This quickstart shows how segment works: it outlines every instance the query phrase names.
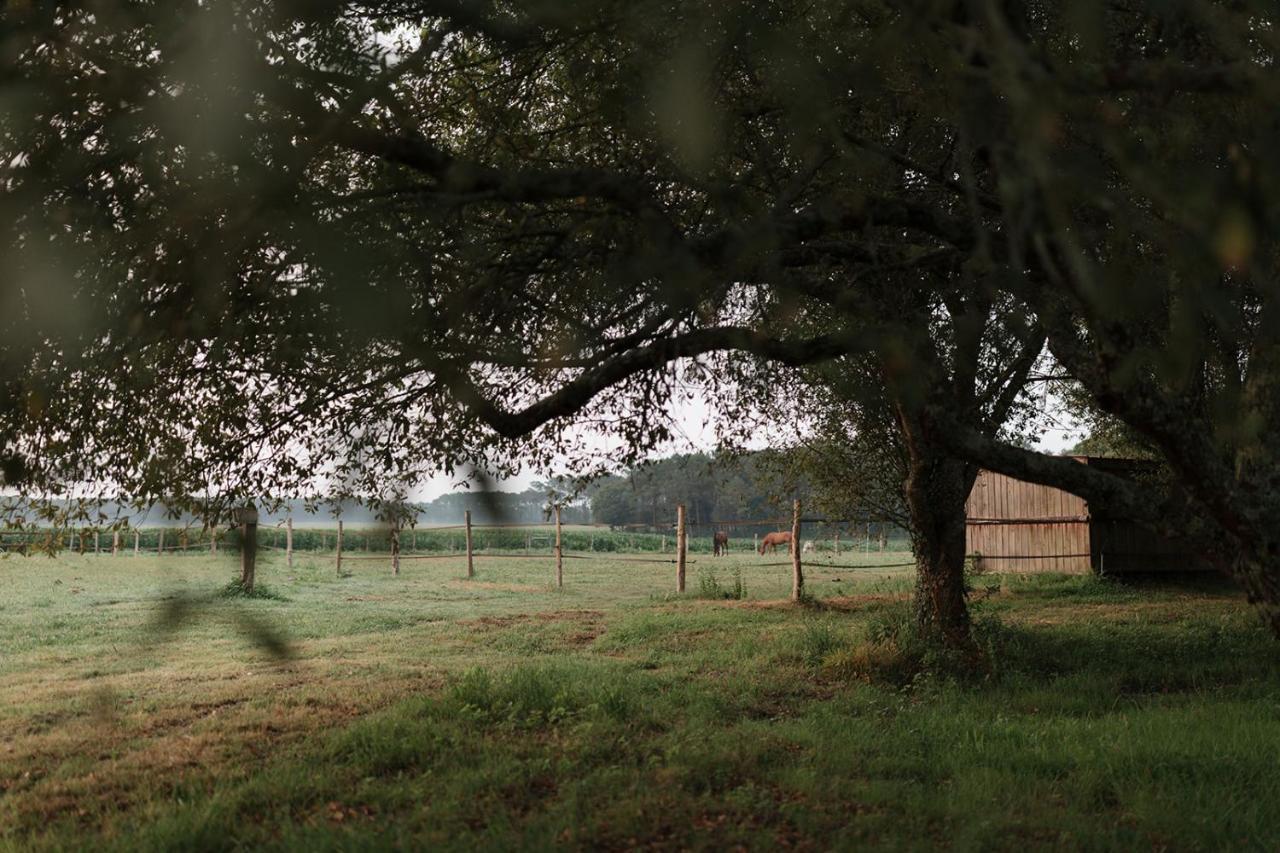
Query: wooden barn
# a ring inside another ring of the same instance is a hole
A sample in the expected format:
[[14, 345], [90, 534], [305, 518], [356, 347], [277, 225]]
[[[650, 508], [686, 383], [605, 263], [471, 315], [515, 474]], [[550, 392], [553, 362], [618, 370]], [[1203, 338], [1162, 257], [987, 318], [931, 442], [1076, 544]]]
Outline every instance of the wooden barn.
[[[997, 572], [1024, 572], [1105, 573], [1203, 570], [1208, 566], [1187, 554], [1185, 549], [1126, 520], [1093, 514], [1084, 499], [1055, 488], [1031, 483], [985, 470], [980, 472], [967, 502], [966, 553], [980, 556], [983, 570]], [[1152, 463], [1135, 460], [1094, 457], [1072, 457], [1082, 464], [1092, 465], [1136, 479], [1152, 471]]]

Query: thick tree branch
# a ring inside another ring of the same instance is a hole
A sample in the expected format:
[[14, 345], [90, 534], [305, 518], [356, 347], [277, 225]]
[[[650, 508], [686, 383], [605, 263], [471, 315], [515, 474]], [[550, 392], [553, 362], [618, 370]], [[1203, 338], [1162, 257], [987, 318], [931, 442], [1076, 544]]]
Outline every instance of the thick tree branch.
[[506, 438], [517, 438], [528, 434], [554, 419], [579, 412], [598, 394], [613, 385], [645, 371], [662, 368], [674, 361], [718, 351], [739, 350], [790, 366], [809, 364], [870, 350], [870, 334], [856, 338], [848, 335], [826, 335], [800, 340], [775, 338], [750, 328], [738, 327], [717, 327], [694, 331], [653, 343], [618, 356], [580, 374], [549, 395], [517, 412], [509, 412], [487, 398], [465, 373], [452, 365], [436, 365], [435, 370], [470, 413]]
[[932, 410], [931, 417], [938, 428], [937, 437], [955, 455], [984, 468], [1019, 479], [1061, 489], [1084, 498], [1092, 510], [1152, 524], [1161, 522], [1164, 510], [1152, 497], [1149, 490], [1127, 479], [1095, 468], [1069, 457], [1056, 457], [1016, 447], [985, 435], [960, 421], [945, 411]]

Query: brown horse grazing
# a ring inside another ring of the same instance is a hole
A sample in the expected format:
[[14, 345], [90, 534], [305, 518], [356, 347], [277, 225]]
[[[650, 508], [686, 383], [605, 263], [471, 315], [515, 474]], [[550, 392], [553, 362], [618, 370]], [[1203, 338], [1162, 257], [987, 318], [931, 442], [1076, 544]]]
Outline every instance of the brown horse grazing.
[[767, 534], [760, 540], [759, 555], [764, 555], [766, 547], [771, 548], [772, 552], [776, 553], [778, 544], [787, 544], [789, 553], [793, 535], [789, 532], [783, 532], [772, 532]]
[[713, 535], [713, 556], [718, 556], [727, 555], [729, 537], [727, 531], [716, 531]]

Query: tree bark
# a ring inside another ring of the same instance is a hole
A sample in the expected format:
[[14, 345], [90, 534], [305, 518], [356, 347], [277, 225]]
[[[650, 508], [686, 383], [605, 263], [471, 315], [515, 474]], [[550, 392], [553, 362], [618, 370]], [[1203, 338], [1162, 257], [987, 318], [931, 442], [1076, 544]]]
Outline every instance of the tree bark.
[[964, 577], [965, 545], [965, 503], [976, 476], [976, 468], [950, 455], [932, 440], [928, 422], [899, 413], [908, 454], [908, 471], [905, 492], [912, 523], [912, 543], [917, 572], [913, 606], [916, 622], [922, 636], [955, 648], [966, 647], [972, 643]]

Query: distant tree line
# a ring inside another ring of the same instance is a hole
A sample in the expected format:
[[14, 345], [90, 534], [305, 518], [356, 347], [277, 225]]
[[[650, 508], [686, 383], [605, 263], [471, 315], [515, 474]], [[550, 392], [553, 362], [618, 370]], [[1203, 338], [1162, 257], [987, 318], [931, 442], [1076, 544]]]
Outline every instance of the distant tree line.
[[550, 520], [551, 508], [558, 498], [561, 505], [561, 521], [566, 524], [586, 524], [592, 522], [592, 509], [585, 498], [571, 498], [554, 485], [539, 482], [520, 492], [489, 490], [448, 493], [418, 507], [417, 524], [455, 524], [461, 522], [465, 510], [471, 510], [473, 524], [521, 523], [541, 523]]
[[788, 511], [798, 485], [787, 474], [784, 456], [781, 452], [761, 451], [747, 454], [678, 454], [637, 466], [622, 474], [606, 477], [594, 483], [588, 493], [592, 520], [598, 524], [664, 527], [673, 523], [678, 503], [685, 505], [689, 524], [697, 525], [726, 520], [765, 520], [777, 518], [784, 508]]

